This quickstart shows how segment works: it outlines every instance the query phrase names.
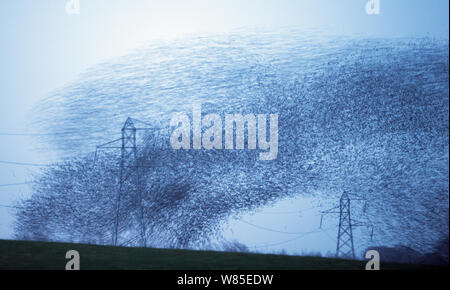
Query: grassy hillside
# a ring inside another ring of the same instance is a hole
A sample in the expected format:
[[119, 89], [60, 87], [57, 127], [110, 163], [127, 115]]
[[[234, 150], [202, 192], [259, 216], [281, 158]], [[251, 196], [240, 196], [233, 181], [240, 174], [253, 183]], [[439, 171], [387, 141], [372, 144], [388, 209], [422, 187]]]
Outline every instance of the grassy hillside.
[[[65, 253], [69, 250], [76, 250], [80, 252], [81, 269], [175, 269], [179, 270], [190, 269], [226, 269], [230, 270], [291, 269], [322, 269], [326, 270], [335, 269], [351, 269], [360, 270], [364, 269], [365, 262], [325, 258], [241, 253], [231, 253], [208, 251], [174, 250], [166, 249], [136, 248], [101, 246], [78, 244], [35, 242], [0, 240], [0, 269], [64, 269], [66, 264]], [[407, 265], [385, 264], [381, 263], [382, 269], [423, 269], [431, 267]]]

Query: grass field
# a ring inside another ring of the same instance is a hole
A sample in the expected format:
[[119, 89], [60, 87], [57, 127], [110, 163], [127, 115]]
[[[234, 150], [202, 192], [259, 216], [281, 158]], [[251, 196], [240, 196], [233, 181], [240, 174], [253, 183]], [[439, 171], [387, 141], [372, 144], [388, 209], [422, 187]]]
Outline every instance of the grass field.
[[[339, 270], [343, 269], [364, 270], [365, 262], [359, 261], [325, 258], [243, 253], [232, 253], [208, 251], [177, 250], [167, 249], [135, 248], [59, 243], [37, 242], [0, 240], [0, 269], [47, 269], [64, 270], [66, 262], [65, 255], [68, 250], [77, 250], [80, 254], [80, 264], [82, 270], [93, 269], [149, 269], [200, 270], [215, 269], [238, 270], [273, 270], [277, 269], [322, 270]], [[434, 269], [434, 267], [415, 265], [385, 264], [381, 263], [381, 269], [418, 269]]]

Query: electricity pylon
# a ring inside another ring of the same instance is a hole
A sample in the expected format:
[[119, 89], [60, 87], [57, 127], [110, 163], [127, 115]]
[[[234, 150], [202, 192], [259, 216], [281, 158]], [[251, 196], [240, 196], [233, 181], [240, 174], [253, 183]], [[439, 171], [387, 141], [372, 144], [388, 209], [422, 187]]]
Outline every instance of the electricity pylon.
[[[147, 228], [144, 220], [145, 216], [144, 198], [143, 194], [141, 173], [140, 169], [144, 167], [152, 167], [140, 164], [137, 151], [136, 136], [136, 132], [139, 130], [151, 130], [154, 128], [144, 127], [137, 128], [134, 123], [138, 123], [150, 126], [151, 125], [139, 120], [128, 117], [125, 122], [121, 130], [121, 138], [96, 146], [96, 149], [94, 159], [94, 166], [97, 159], [97, 152], [102, 149], [121, 149], [120, 169], [119, 178], [119, 189], [117, 193], [115, 218], [113, 220], [114, 226], [112, 236], [112, 244], [117, 246], [118, 242], [120, 229], [119, 229], [121, 217], [121, 202], [125, 189], [125, 183], [129, 177], [136, 176], [136, 181], [135, 183], [137, 195], [136, 196], [139, 202], [139, 215], [141, 242], [142, 246], [147, 247], [147, 240], [146, 236], [147, 232]], [[116, 142], [121, 141], [121, 146], [113, 146]]]
[[373, 226], [369, 223], [360, 222], [356, 221], [352, 218], [351, 209], [351, 201], [364, 201], [364, 215], [367, 208], [367, 200], [364, 198], [351, 198], [346, 191], [340, 197], [339, 205], [327, 210], [321, 212], [320, 228], [322, 228], [323, 220], [324, 215], [329, 214], [339, 214], [339, 222], [337, 238], [336, 257], [356, 258], [355, 257], [353, 231], [354, 227], [366, 227], [371, 228], [371, 241], [373, 237]]
[[137, 168], [137, 159], [136, 136], [136, 128], [131, 118], [127, 118], [125, 123], [121, 130], [121, 156], [120, 167], [119, 186], [119, 190], [117, 195], [116, 206], [116, 213], [114, 229], [113, 236], [113, 245], [116, 246], [118, 241], [119, 231], [120, 209], [121, 198], [124, 185], [127, 175], [125, 174], [126, 168], [135, 167]]
[[352, 227], [351, 210], [350, 203], [350, 199], [347, 193], [345, 192], [341, 195], [339, 209], [340, 214], [339, 221], [339, 226], [337, 239], [337, 243], [336, 256], [348, 257], [355, 258], [354, 245]]

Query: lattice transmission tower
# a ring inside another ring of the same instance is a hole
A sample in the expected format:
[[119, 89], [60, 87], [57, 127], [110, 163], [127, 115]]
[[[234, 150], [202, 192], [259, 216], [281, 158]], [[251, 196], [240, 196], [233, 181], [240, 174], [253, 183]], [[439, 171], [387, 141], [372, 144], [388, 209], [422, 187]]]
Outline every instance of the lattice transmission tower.
[[339, 221], [337, 237], [336, 257], [342, 257], [355, 259], [354, 241], [353, 230], [356, 227], [362, 227], [371, 228], [370, 240], [372, 241], [374, 228], [370, 223], [355, 221], [352, 216], [351, 209], [351, 201], [364, 201], [364, 209], [363, 211], [365, 215], [367, 207], [367, 202], [366, 198], [350, 198], [347, 192], [344, 191], [339, 200], [339, 205], [327, 210], [321, 212], [322, 214], [320, 224], [320, 228], [322, 228], [323, 221], [324, 215], [329, 214], [339, 214]]
[[336, 257], [346, 257], [355, 258], [354, 246], [352, 226], [351, 211], [351, 202], [348, 195], [345, 191], [340, 198], [339, 211], [339, 226], [338, 231], [337, 240]]
[[137, 159], [136, 134], [136, 128], [131, 118], [128, 117], [124, 125], [121, 130], [121, 158], [120, 162], [119, 185], [119, 190], [117, 194], [116, 207], [116, 213], [114, 229], [113, 236], [113, 245], [116, 246], [118, 241], [119, 231], [120, 210], [121, 200], [122, 195], [124, 187], [124, 183], [128, 177], [126, 168], [131, 168], [133, 167], [138, 168]]
[[[144, 167], [150, 168], [151, 166], [142, 165], [137, 151], [137, 131], [142, 130], [154, 130], [149, 123], [128, 117], [125, 122], [121, 130], [121, 138], [113, 140], [101, 145], [96, 146], [96, 149], [94, 159], [94, 167], [97, 160], [98, 151], [105, 149], [120, 149], [121, 151], [119, 179], [119, 186], [117, 194], [115, 213], [113, 220], [112, 244], [117, 246], [120, 234], [121, 212], [123, 195], [130, 190], [125, 190], [125, 183], [130, 177], [135, 179], [130, 183], [134, 184], [136, 195], [131, 197], [133, 201], [138, 201], [138, 207], [139, 211], [137, 216], [140, 226], [140, 233], [141, 245], [145, 247], [147, 246], [147, 226], [145, 222], [145, 218], [146, 214], [144, 204], [143, 185], [141, 173], [141, 169]], [[144, 127], [136, 127], [135, 123], [144, 124]], [[120, 146], [114, 145], [120, 141]]]

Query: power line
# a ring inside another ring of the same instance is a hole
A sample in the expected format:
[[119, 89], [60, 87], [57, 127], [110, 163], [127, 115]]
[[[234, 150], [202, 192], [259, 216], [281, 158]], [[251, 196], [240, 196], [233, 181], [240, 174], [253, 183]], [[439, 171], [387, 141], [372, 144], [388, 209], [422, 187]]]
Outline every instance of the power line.
[[330, 235], [327, 231], [321, 228], [320, 228], [323, 232], [324, 234], [325, 232], [326, 237], [328, 237], [331, 241], [335, 242], [335, 241]]
[[298, 211], [289, 211], [281, 212], [283, 211], [277, 212], [262, 212], [260, 213], [269, 214], [277, 215], [288, 214], [298, 214], [302, 212], [301, 210], [296, 210]]
[[272, 211], [269, 212], [261, 211], [261, 213], [268, 214], [280, 215], [285, 214], [300, 214], [307, 211], [312, 210], [318, 208], [314, 206], [315, 207], [305, 208], [307, 209], [302, 209], [294, 211], [276, 211], [272, 212]]
[[22, 162], [6, 161], [0, 160], [0, 163], [3, 164], [15, 165], [22, 166], [36, 166], [40, 167], [45, 166], [49, 166], [49, 164], [44, 164], [32, 163]]
[[0, 132], [0, 136], [53, 136], [68, 135], [72, 135], [77, 132], [70, 132], [52, 133], [14, 133]]
[[23, 183], [19, 183], [5, 184], [0, 184], [0, 188], [1, 187], [17, 186], [31, 184], [31, 182], [21, 182]]
[[299, 239], [304, 237], [307, 235], [315, 233], [321, 230], [319, 229], [315, 229], [315, 230], [308, 232], [303, 233], [303, 234], [293, 238], [286, 240], [278, 242], [272, 243], [256, 246], [254, 246], [250, 247], [255, 249], [257, 248], [261, 248], [275, 246], [288, 243]]
[[6, 205], [0, 204], [0, 207], [7, 208], [18, 209], [22, 208], [21, 207], [9, 205]]
[[254, 227], [260, 229], [272, 232], [280, 233], [284, 234], [288, 234], [297, 235], [306, 233], [308, 232], [291, 232], [281, 231], [264, 227], [262, 226], [256, 225], [249, 222], [243, 220], [239, 220], [239, 221]]

